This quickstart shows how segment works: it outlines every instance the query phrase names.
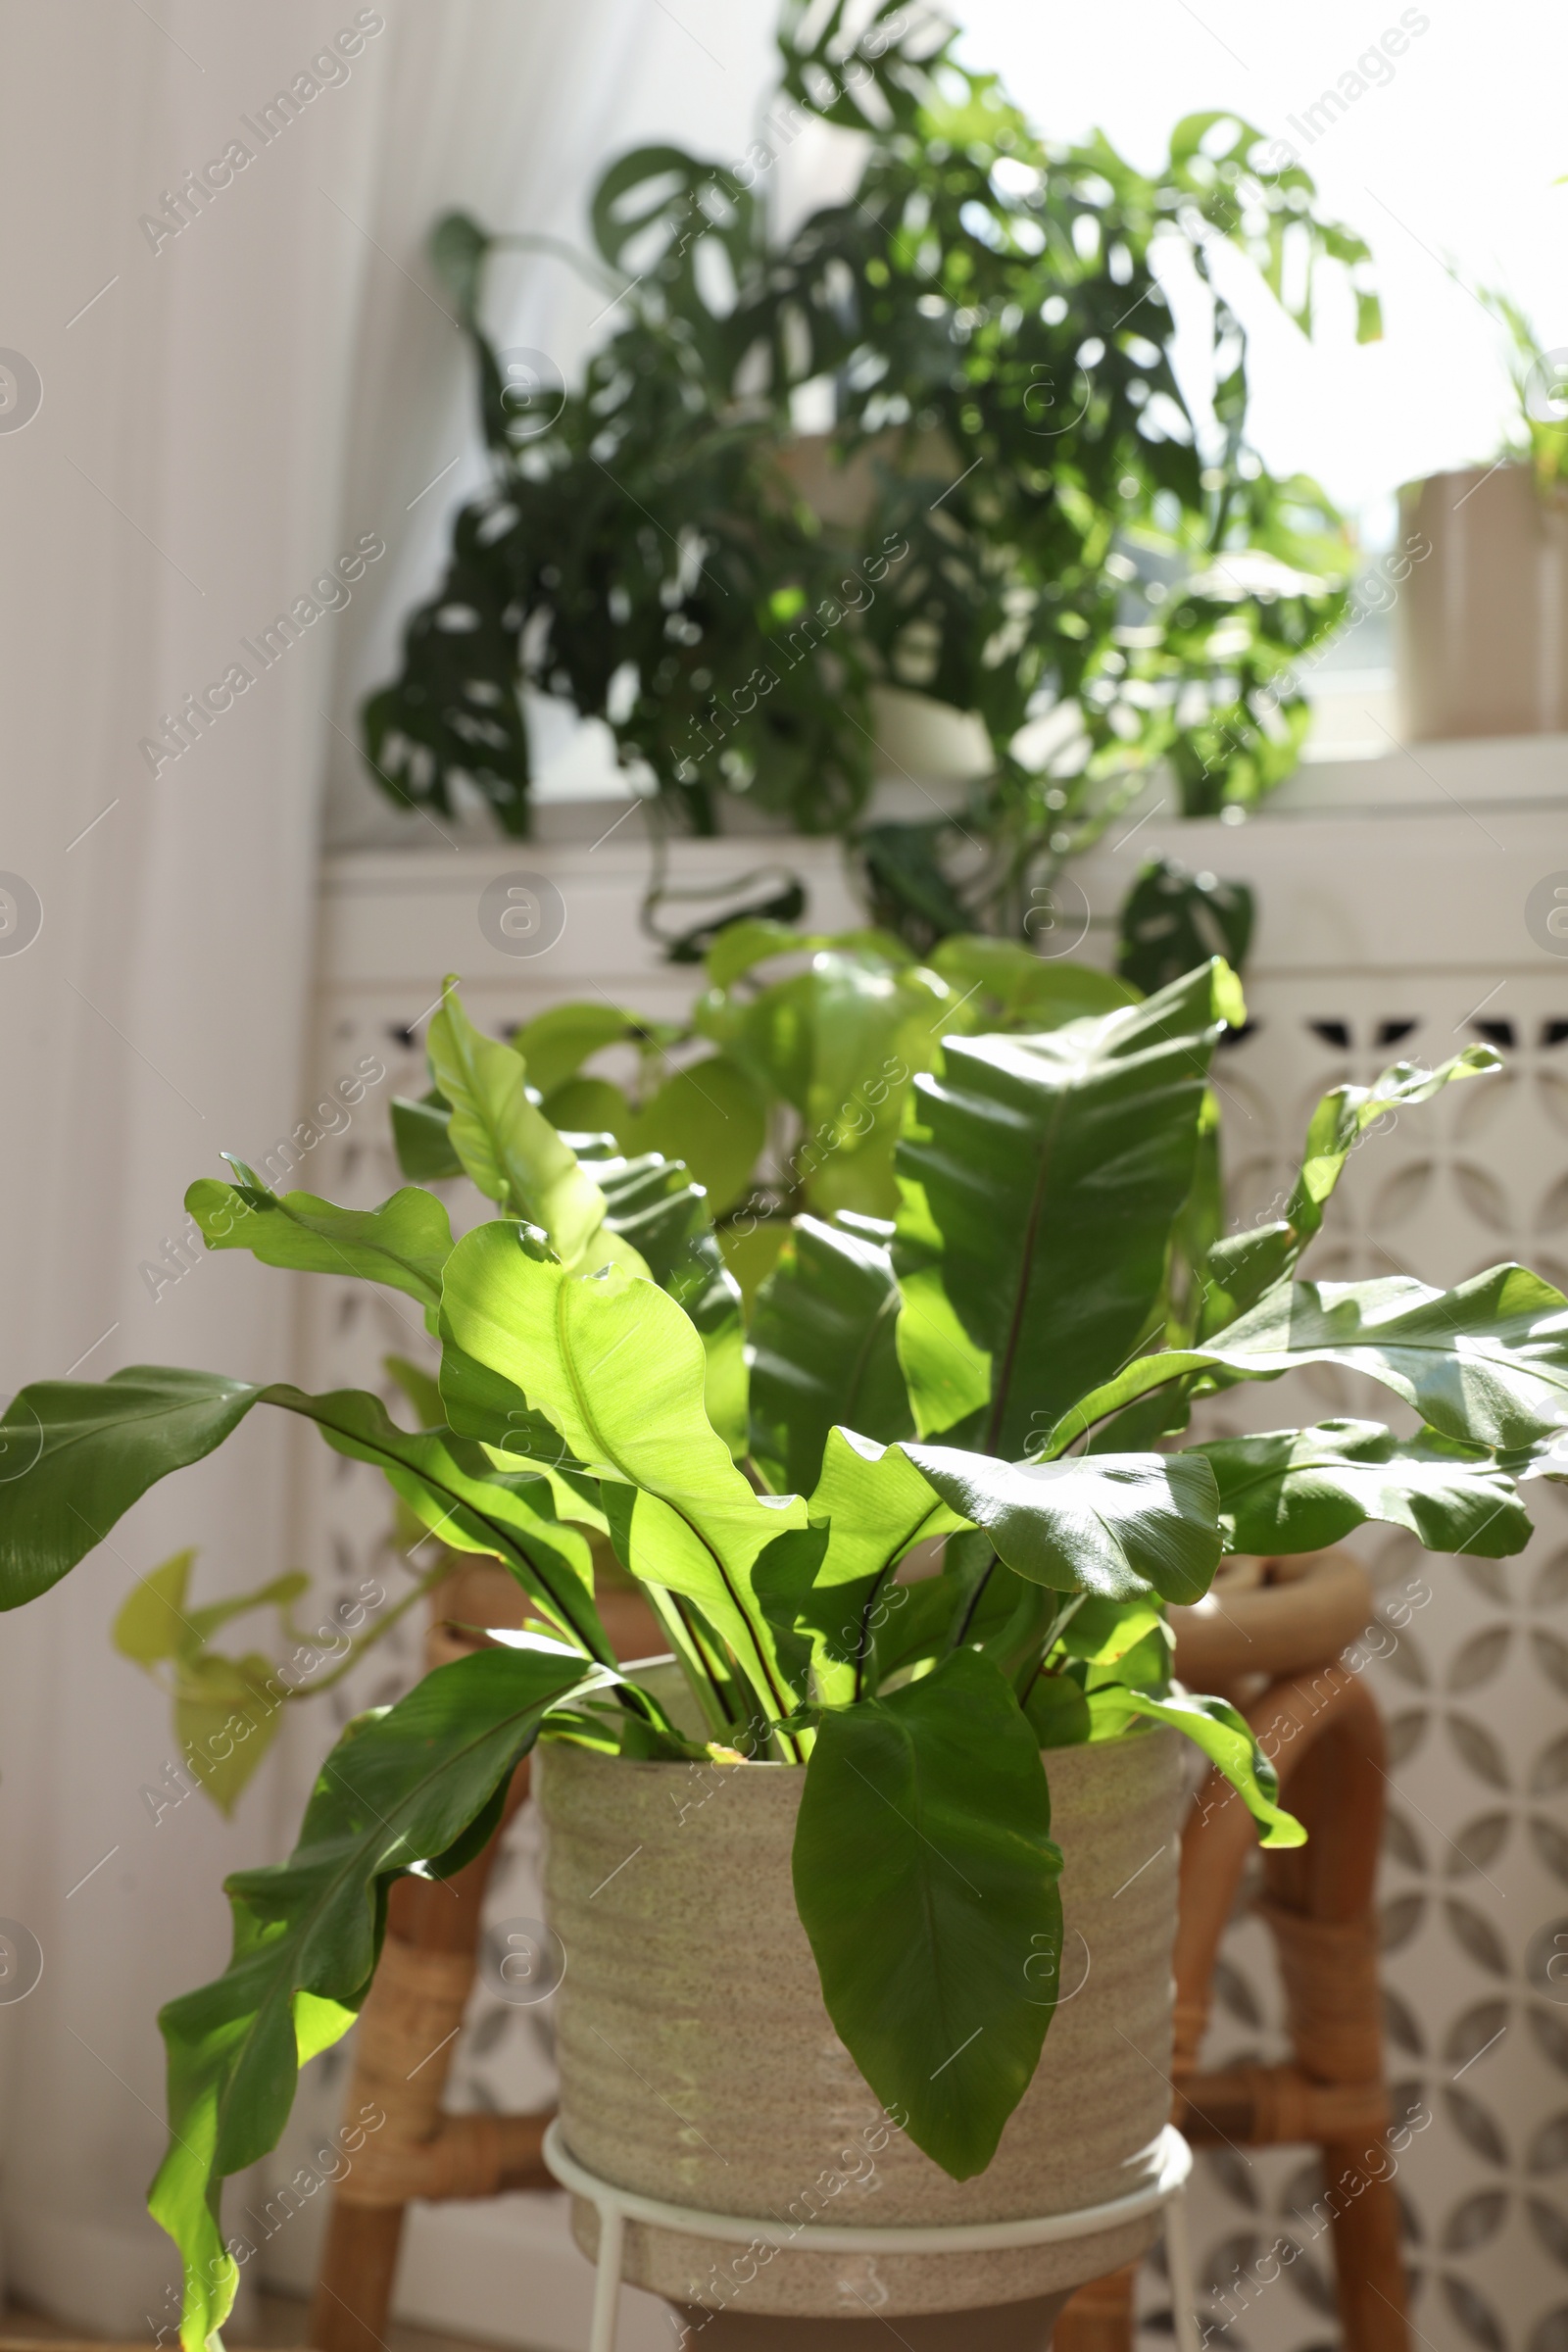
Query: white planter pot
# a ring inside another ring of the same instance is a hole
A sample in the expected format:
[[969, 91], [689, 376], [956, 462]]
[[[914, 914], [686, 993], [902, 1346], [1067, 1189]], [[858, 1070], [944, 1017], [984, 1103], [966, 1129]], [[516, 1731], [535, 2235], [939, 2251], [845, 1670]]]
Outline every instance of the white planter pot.
[[[789, 1859], [804, 1775], [782, 1765], [708, 1770], [615, 1759], [558, 1742], [540, 1749], [536, 1786], [547, 1834], [546, 1908], [567, 1957], [557, 2016], [564, 2138], [575, 2159], [609, 2182], [699, 2210], [859, 2229], [1001, 2221], [1081, 2210], [1137, 2190], [1154, 2177], [1154, 2147], [1169, 2113], [1171, 1977], [1183, 1775], [1177, 1736], [1162, 1731], [1049, 1754], [1054, 1833], [1064, 1851], [1064, 1991], [1036, 2076], [985, 2175], [959, 2184], [895, 2130], [833, 2030], [794, 1901]], [[987, 2253], [843, 2255], [791, 2246], [760, 2266], [733, 2244], [628, 2224], [624, 2276], [678, 2304], [836, 2321], [963, 2311], [1051, 2295], [1136, 2258], [1158, 2232], [1153, 2214], [1085, 2239]], [[597, 2251], [597, 2214], [579, 2201], [573, 2230], [585, 2253]]]
[[1402, 501], [1405, 543], [1418, 533], [1430, 543], [1431, 553], [1413, 565], [1395, 608], [1402, 737], [1409, 741], [1554, 734], [1568, 729], [1568, 499], [1539, 497], [1528, 466], [1509, 465], [1491, 470], [1473, 469], [1436, 475], [1406, 489]]

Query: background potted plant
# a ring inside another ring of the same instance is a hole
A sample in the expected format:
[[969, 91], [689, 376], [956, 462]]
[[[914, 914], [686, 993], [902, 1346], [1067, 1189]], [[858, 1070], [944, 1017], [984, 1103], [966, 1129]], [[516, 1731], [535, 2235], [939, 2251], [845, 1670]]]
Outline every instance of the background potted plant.
[[[1564, 1299], [1523, 1268], [1497, 1267], [1444, 1295], [1406, 1277], [1322, 1287], [1291, 1278], [1352, 1146], [1383, 1110], [1494, 1063], [1487, 1049], [1327, 1098], [1283, 1219], [1219, 1242], [1190, 1213], [1212, 1125], [1206, 1059], [1240, 999], [1219, 964], [1142, 1003], [1037, 1036], [954, 1040], [906, 1105], [897, 1229], [839, 1216], [894, 1308], [863, 1319], [871, 1343], [891, 1323], [880, 1382], [866, 1381], [867, 1348], [819, 1347], [838, 1290], [815, 1296], [805, 1251], [772, 1279], [770, 1356], [796, 1368], [804, 1411], [769, 1393], [759, 1311], [755, 1435], [722, 1435], [738, 1359], [724, 1319], [684, 1308], [727, 1287], [699, 1194], [677, 1162], [575, 1153], [529, 1100], [522, 1057], [470, 1028], [451, 991], [431, 1028], [431, 1063], [465, 1170], [503, 1213], [454, 1244], [443, 1204], [413, 1187], [369, 1212], [204, 1179], [188, 1201], [208, 1240], [281, 1264], [385, 1281], [419, 1302], [441, 1343], [441, 1428], [402, 1430], [377, 1400], [140, 1366], [101, 1384], [36, 1383], [6, 1413], [35, 1458], [0, 1494], [0, 1590], [11, 1606], [49, 1587], [160, 1477], [219, 1445], [259, 1402], [311, 1418], [338, 1450], [380, 1466], [403, 1500], [453, 1546], [500, 1557], [529, 1595], [533, 1627], [435, 1673], [396, 1706], [357, 1719], [326, 1762], [290, 1862], [229, 1880], [236, 1948], [225, 1976], [168, 2009], [172, 2142], [152, 2202], [185, 2254], [191, 2352], [227, 2310], [246, 2241], [221, 2233], [221, 2181], [276, 2141], [301, 2063], [346, 2031], [370, 1982], [392, 1879], [456, 1868], [490, 1832], [514, 1765], [548, 1726], [568, 1890], [572, 1788], [705, 1772], [794, 1815], [794, 1895], [826, 2010], [860, 2079], [900, 2128], [889, 2166], [916, 2196], [1032, 2198], [1040, 2183], [1010, 2169], [1008, 2118], [1054, 2094], [1036, 2070], [1060, 1968], [1061, 1924], [1044, 1759], [1069, 1791], [1083, 1769], [1160, 1771], [1143, 1721], [1182, 1729], [1230, 1776], [1273, 1841], [1297, 1836], [1240, 1716], [1171, 1688], [1160, 1602], [1200, 1594], [1224, 1550], [1314, 1550], [1369, 1517], [1395, 1519], [1434, 1547], [1508, 1553], [1530, 1533], [1515, 1481], [1553, 1473], [1568, 1403]], [[1415, 1439], [1352, 1422], [1167, 1450], [1201, 1388], [1272, 1376], [1305, 1361], [1364, 1370], [1417, 1408]], [[608, 1533], [663, 1624], [684, 1681], [620, 1673], [595, 1610], [586, 1528]], [[956, 1872], [937, 1895], [925, 1839], [882, 1818], [914, 1779]], [[591, 2074], [567, 2070], [567, 2139], [598, 2130]], [[1127, 1963], [1164, 1985], [1169, 1901]], [[936, 1572], [901, 1582], [911, 1544], [947, 1534]], [[951, 2081], [961, 2021], [981, 2057]], [[759, 2095], [773, 2096], [764, 2042], [753, 2037]], [[699, 1919], [689, 1948], [725, 1938]]]
[[1483, 289], [1478, 297], [1504, 326], [1518, 415], [1493, 464], [1444, 472], [1407, 486], [1400, 498], [1404, 528], [1431, 553], [1413, 571], [1396, 612], [1397, 671], [1402, 734], [1415, 741], [1568, 732], [1568, 494], [1562, 477], [1568, 453], [1568, 362], [1562, 352], [1545, 352], [1525, 313], [1505, 294]]
[[[960, 66], [945, 20], [880, 4], [860, 31], [787, 0], [779, 30], [784, 109], [861, 135], [865, 160], [855, 191], [781, 238], [740, 174], [665, 145], [626, 154], [603, 175], [591, 216], [613, 330], [569, 394], [542, 355], [498, 353], [480, 321], [484, 264], [503, 239], [457, 214], [438, 224], [431, 251], [475, 350], [491, 483], [457, 516], [447, 576], [407, 626], [401, 674], [365, 707], [370, 769], [399, 802], [443, 811], [467, 787], [516, 835], [530, 828], [527, 689], [603, 719], [668, 824], [712, 833], [740, 807], [854, 841], [875, 914], [919, 946], [966, 927], [1021, 932], [1033, 899], [1167, 760], [1188, 814], [1250, 807], [1294, 766], [1309, 714], [1291, 668], [1345, 616], [1350, 550], [1339, 518], [1312, 482], [1271, 476], [1247, 442], [1247, 338], [1209, 270], [1216, 241], [1239, 247], [1283, 301], [1288, 258], [1301, 291], [1290, 314], [1310, 328], [1314, 270], [1330, 261], [1356, 279], [1360, 334], [1379, 332], [1361, 240], [1319, 217], [1305, 172], [1254, 169], [1261, 135], [1228, 115], [1185, 119], [1158, 174], [1139, 173], [1101, 136], [1078, 148], [1045, 141], [990, 75]], [[875, 739], [937, 706], [978, 719], [978, 756], [960, 809], [892, 824], [867, 817]], [[1191, 267], [1212, 300], [1209, 379], [1190, 401], [1172, 367], [1174, 324], [1160, 270], [1169, 254]], [[807, 385], [829, 399], [831, 433], [803, 439], [793, 421]]]

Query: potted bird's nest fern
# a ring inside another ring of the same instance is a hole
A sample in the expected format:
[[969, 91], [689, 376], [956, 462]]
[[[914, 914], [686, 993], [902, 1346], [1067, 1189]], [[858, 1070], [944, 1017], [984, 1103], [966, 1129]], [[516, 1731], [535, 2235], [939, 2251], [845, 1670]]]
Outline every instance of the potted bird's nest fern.
[[[389, 1285], [421, 1307], [439, 1358], [439, 1422], [406, 1429], [374, 1397], [152, 1367], [24, 1389], [3, 1427], [27, 1433], [32, 1467], [0, 1489], [0, 1598], [13, 1607], [53, 1586], [158, 1478], [212, 1451], [259, 1405], [312, 1420], [338, 1453], [372, 1464], [444, 1544], [501, 1560], [526, 1595], [527, 1621], [349, 1725], [322, 1768], [290, 1859], [230, 1878], [234, 1955], [224, 1975], [166, 2008], [171, 2142], [150, 2202], [184, 2255], [188, 2352], [222, 2323], [250, 2246], [221, 2220], [222, 2182], [276, 2144], [302, 2064], [349, 2029], [374, 1977], [392, 1882], [452, 1873], [490, 1837], [517, 1762], [541, 1741], [550, 1912], [564, 1944], [562, 2132], [576, 2158], [626, 2186], [742, 2215], [783, 2211], [857, 2126], [879, 2186], [875, 2224], [1074, 2211], [1142, 2178], [1165, 2115], [1180, 1734], [1226, 1774], [1271, 1845], [1300, 1838], [1244, 1717], [1172, 1682], [1165, 1605], [1199, 1599], [1225, 1554], [1315, 1551], [1368, 1519], [1397, 1522], [1435, 1550], [1511, 1553], [1531, 1533], [1518, 1482], [1558, 1472], [1568, 1410], [1568, 1301], [1525, 1268], [1500, 1265], [1445, 1293], [1407, 1276], [1320, 1285], [1296, 1274], [1349, 1152], [1385, 1113], [1496, 1065], [1488, 1048], [1324, 1099], [1282, 1218], [1227, 1238], [1214, 1212], [1215, 1040], [1244, 1016], [1234, 977], [1215, 961], [1152, 997], [1033, 1033], [948, 1037], [906, 1089], [896, 1149], [894, 1215], [799, 1214], [747, 1330], [702, 1194], [677, 1156], [559, 1131], [542, 1113], [521, 1054], [471, 1027], [450, 983], [429, 1034], [434, 1119], [493, 1213], [455, 1243], [444, 1202], [416, 1185], [365, 1211], [268, 1190], [247, 1167], [192, 1186], [188, 1207], [214, 1249]], [[1195, 1398], [1319, 1362], [1369, 1375], [1415, 1410], [1413, 1436], [1358, 1421], [1190, 1444]], [[889, 2257], [890, 2312], [1038, 2296], [1137, 2252], [1139, 2230], [1092, 2246], [1013, 2247], [985, 2278]], [[595, 1607], [590, 1537], [606, 1537], [660, 1619], [668, 1657], [620, 1666]], [[774, 2312], [838, 2311], [807, 2226], [747, 2294]], [[665, 2294], [706, 2300], [654, 2229], [632, 2272]], [[1092, 1979], [1059, 1991], [1065, 1936], [1092, 1946]]]

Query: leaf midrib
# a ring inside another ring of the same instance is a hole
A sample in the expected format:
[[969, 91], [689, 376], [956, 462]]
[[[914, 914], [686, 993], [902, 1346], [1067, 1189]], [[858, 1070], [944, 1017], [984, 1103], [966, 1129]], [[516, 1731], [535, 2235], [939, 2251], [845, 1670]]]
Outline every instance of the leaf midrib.
[[852, 1363], [848, 1387], [848, 1400], [852, 1408], [858, 1404], [869, 1363], [872, 1348], [886, 1321], [898, 1313], [902, 1304], [898, 1290], [894, 1284], [879, 1301], [865, 1329], [864, 1334]]
[[1028, 1301], [1040, 1220], [1044, 1209], [1046, 1189], [1059, 1128], [1067, 1105], [1081, 1086], [1085, 1065], [1074, 1065], [1066, 1084], [1060, 1088], [1044, 1133], [1023, 1242], [1019, 1276], [1008, 1329], [993, 1392], [992, 1409], [987, 1425], [984, 1450], [996, 1453], [1002, 1426], [1006, 1411], [1024, 1313]]
[[955, 2030], [948, 2012], [947, 1973], [935, 1965], [940, 1943], [932, 1896], [933, 1866], [927, 1858], [929, 1852], [945, 1859], [924, 1826], [924, 1808], [917, 1744], [908, 1727], [879, 1701], [873, 1701], [901, 1739], [906, 1766], [913, 1817], [906, 1825], [914, 1832], [916, 1849], [913, 1858], [917, 1876], [918, 1907], [923, 1921], [927, 1950], [932, 1962], [930, 1976], [945, 2041], [951, 2044]]
[[[441, 1293], [440, 1275], [446, 1261], [444, 1257], [437, 1265], [433, 1278], [420, 1261], [412, 1259], [383, 1241], [361, 1235], [334, 1235], [288, 1205], [286, 1199], [270, 1199], [268, 1208], [251, 1213], [280, 1213], [286, 1220], [339, 1257], [345, 1272], [352, 1276], [356, 1273], [347, 1252], [358, 1250], [394, 1267], [419, 1286], [416, 1296], [421, 1303], [439, 1307]], [[366, 1212], [348, 1211], [350, 1215], [380, 1215], [381, 1209]], [[236, 1246], [249, 1247], [241, 1239]], [[392, 1286], [407, 1289], [403, 1282]]]

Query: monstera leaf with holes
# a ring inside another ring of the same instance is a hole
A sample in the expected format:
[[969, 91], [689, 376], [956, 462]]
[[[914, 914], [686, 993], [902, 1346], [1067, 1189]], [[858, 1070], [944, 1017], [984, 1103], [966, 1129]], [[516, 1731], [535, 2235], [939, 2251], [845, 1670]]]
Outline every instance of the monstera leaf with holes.
[[[1100, 132], [1077, 147], [1049, 138], [964, 52], [956, 26], [929, 9], [787, 0], [780, 13], [778, 115], [845, 131], [852, 179], [806, 220], [779, 225], [760, 192], [784, 129], [773, 124], [734, 166], [657, 142], [612, 161], [590, 202], [601, 335], [577, 382], [541, 399], [512, 383], [483, 318], [487, 266], [520, 239], [448, 213], [429, 249], [471, 352], [486, 479], [454, 520], [446, 575], [407, 622], [398, 676], [365, 706], [370, 772], [400, 806], [444, 813], [474, 789], [514, 835], [532, 823], [531, 704], [543, 694], [601, 720], [678, 824], [712, 835], [738, 800], [789, 817], [800, 832], [851, 834], [878, 915], [922, 950], [965, 928], [1023, 934], [1031, 890], [1097, 836], [1165, 760], [1189, 815], [1257, 802], [1296, 764], [1308, 719], [1298, 668], [1348, 612], [1351, 548], [1325, 494], [1304, 477], [1276, 478], [1248, 444], [1249, 345], [1224, 291], [1238, 248], [1304, 332], [1313, 331], [1315, 279], [1349, 270], [1360, 336], [1379, 331], [1360, 239], [1321, 216], [1312, 179], [1230, 113], [1189, 114], [1151, 172], [1128, 163]], [[923, 695], [983, 730], [986, 753], [961, 811], [865, 823], [881, 688]], [[1205, 286], [1177, 368], [1167, 257]], [[831, 396], [826, 443], [802, 442], [796, 395], [808, 385]], [[1240, 941], [1234, 923], [1188, 925], [1193, 955]], [[1026, 748], [1044, 710], [1054, 720], [1050, 760]]]
[[[222, 2230], [222, 2182], [277, 2144], [302, 2064], [348, 2029], [373, 1978], [393, 1880], [456, 1870], [491, 1834], [511, 1770], [537, 1739], [572, 1739], [635, 1761], [759, 1760], [804, 1774], [792, 1881], [829, 2016], [863, 2077], [922, 2149], [956, 2180], [984, 2171], [1037, 2065], [1052, 2012], [1017, 1967], [1019, 1950], [1059, 1955], [1061, 1917], [1048, 1781], [1055, 1749], [1177, 1729], [1232, 1783], [1269, 1845], [1301, 1838], [1242, 1715], [1172, 1686], [1165, 1605], [1201, 1596], [1226, 1547], [1314, 1548], [1370, 1520], [1407, 1528], [1429, 1546], [1500, 1557], [1529, 1536], [1520, 1484], [1568, 1472], [1568, 1301], [1524, 1267], [1500, 1266], [1446, 1292], [1406, 1277], [1319, 1285], [1295, 1273], [1350, 1150], [1384, 1111], [1481, 1071], [1478, 1055], [1333, 1094], [1319, 1109], [1281, 1229], [1238, 1244], [1211, 1231], [1217, 1111], [1209, 1056], [1243, 1007], [1230, 972], [1211, 963], [1140, 1003], [1065, 988], [1035, 1031], [943, 1035], [909, 1084], [896, 1154], [897, 1214], [798, 1217], [752, 1324], [750, 1415], [740, 1383], [739, 1309], [701, 1193], [678, 1157], [560, 1131], [533, 1099], [523, 1055], [474, 1030], [449, 988], [432, 1042], [433, 1132], [496, 1211], [454, 1243], [444, 1209], [416, 1185], [367, 1211], [265, 1190], [246, 1167], [192, 1190], [192, 1208], [214, 1249], [246, 1248], [268, 1264], [372, 1280], [421, 1307], [440, 1344], [439, 1381], [408, 1371], [424, 1428], [399, 1429], [377, 1398], [157, 1367], [23, 1388], [0, 1420], [0, 1605], [17, 1606], [57, 1583], [161, 1478], [211, 1453], [260, 1405], [312, 1422], [337, 1453], [379, 1469], [413, 1522], [504, 1564], [528, 1596], [531, 1628], [350, 1723], [326, 1762], [289, 1861], [230, 1879], [234, 1953], [223, 1975], [165, 2010], [172, 2142], [151, 2200], [185, 2260], [185, 2346], [201, 2352], [231, 2306], [237, 2274]], [[1421, 1416], [1411, 1438], [1358, 1420], [1174, 1446], [1196, 1396], [1314, 1362], [1369, 1373]], [[596, 1607], [590, 1530], [604, 1534], [659, 1617], [692, 1697], [681, 1729], [654, 1687], [618, 1670]], [[191, 1610], [180, 1561], [121, 1619], [121, 1642], [143, 1663], [194, 1670], [218, 1617]], [[1052, 996], [1007, 957], [975, 958], [911, 985], [936, 1004], [951, 984], [1020, 1013]], [[808, 1092], [822, 1037], [766, 1012], [760, 1029]], [[532, 1038], [536, 1062], [561, 1086], [581, 1039], [564, 1022]], [[956, 2023], [985, 2048], [958, 2089], [948, 2070]]]

